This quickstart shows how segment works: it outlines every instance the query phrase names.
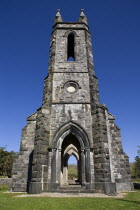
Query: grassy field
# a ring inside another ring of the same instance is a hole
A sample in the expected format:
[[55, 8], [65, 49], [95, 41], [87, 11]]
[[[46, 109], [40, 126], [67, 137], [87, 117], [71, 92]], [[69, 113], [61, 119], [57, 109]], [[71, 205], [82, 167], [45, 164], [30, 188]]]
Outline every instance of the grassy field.
[[14, 197], [19, 194], [18, 193], [14, 194], [10, 193], [5, 193], [2, 191], [6, 188], [5, 187], [1, 187], [0, 196], [0, 210], [59, 210], [87, 210], [85, 209], [92, 210], [132, 210], [140, 210], [140, 190], [139, 190], [135, 192], [129, 192], [126, 197], [122, 199], [108, 198], [57, 198], [37, 197], [39, 198], [33, 197], [28, 197], [20, 198]]
[[70, 180], [74, 178], [77, 178], [77, 165], [69, 164], [68, 167], [68, 179]]

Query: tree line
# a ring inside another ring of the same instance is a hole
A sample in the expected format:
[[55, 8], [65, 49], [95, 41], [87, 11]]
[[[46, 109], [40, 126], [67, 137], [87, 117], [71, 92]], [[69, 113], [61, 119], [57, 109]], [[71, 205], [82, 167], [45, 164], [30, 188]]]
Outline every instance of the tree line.
[[17, 153], [13, 151], [6, 151], [6, 147], [0, 147], [0, 176], [6, 176], [10, 178], [12, 173], [12, 169], [13, 163], [15, 156]]
[[135, 179], [140, 179], [140, 146], [138, 146], [137, 155], [135, 158], [135, 162], [130, 164], [131, 174], [132, 178]]

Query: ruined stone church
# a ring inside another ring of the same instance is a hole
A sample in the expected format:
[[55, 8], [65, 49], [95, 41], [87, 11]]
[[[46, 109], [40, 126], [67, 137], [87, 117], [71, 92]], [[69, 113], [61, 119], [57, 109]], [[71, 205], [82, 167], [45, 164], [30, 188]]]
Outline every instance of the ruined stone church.
[[12, 173], [12, 181], [11, 190], [15, 192], [28, 192], [32, 194], [46, 192], [63, 192], [64, 187], [68, 186], [68, 161], [70, 156], [74, 155], [77, 161], [78, 178], [76, 183], [79, 185], [78, 192], [93, 192], [104, 193], [109, 195], [121, 191], [130, 191], [133, 187], [131, 181], [128, 156], [123, 152], [120, 130], [114, 121], [115, 119], [113, 115], [109, 113], [107, 107], [99, 102], [98, 80], [94, 72], [94, 68], [91, 37], [89, 30], [88, 22], [83, 9], [77, 22], [64, 22], [58, 9], [54, 20], [54, 24], [51, 36], [48, 75], [44, 80], [44, 87], [42, 105], [37, 111], [27, 118], [27, 125], [23, 128], [21, 140], [20, 151], [14, 162]]

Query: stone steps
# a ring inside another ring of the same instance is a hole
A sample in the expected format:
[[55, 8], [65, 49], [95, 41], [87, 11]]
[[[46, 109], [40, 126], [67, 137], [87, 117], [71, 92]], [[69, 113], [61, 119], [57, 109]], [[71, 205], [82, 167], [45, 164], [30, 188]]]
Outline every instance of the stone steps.
[[95, 193], [95, 190], [86, 190], [85, 187], [84, 187], [80, 185], [68, 185], [66, 186], [62, 186], [60, 187], [56, 190], [49, 190], [49, 192], [65, 193], [75, 194], [84, 193]]
[[70, 194], [74, 194], [87, 193], [95, 193], [95, 191], [93, 190], [70, 190], [66, 189], [68, 190], [64, 189], [66, 190], [50, 190], [46, 192], [55, 193], [61, 193]]

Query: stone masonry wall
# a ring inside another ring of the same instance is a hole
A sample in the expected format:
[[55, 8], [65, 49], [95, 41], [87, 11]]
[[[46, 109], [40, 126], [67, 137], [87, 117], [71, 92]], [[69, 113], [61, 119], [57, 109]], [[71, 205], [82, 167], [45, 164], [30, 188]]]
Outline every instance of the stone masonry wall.
[[89, 75], [89, 80], [90, 92], [91, 108], [92, 106], [91, 112], [93, 112], [100, 103], [99, 98], [98, 84], [98, 80], [96, 76], [95, 77], [94, 68], [94, 64], [92, 50], [92, 45], [91, 36], [89, 32], [90, 31], [86, 31], [85, 33], [86, 43], [87, 59], [87, 64]]
[[112, 156], [114, 167], [114, 172], [113, 170], [115, 181], [116, 183], [125, 182], [131, 182], [131, 177], [130, 173], [129, 160], [128, 156], [124, 153], [122, 146], [122, 143], [120, 134], [120, 130], [116, 124], [113, 122], [115, 121], [110, 119], [109, 121], [110, 127], [110, 131], [112, 138], [111, 148], [112, 150]]
[[[65, 29], [59, 30], [57, 30], [56, 37], [56, 48], [55, 65], [55, 72], [58, 71], [60, 71], [60, 69], [65, 69], [65, 73], [67, 73], [69, 70], [69, 68], [65, 68], [65, 65], [70, 65], [73, 63], [73, 65], [78, 64], [78, 68], [74, 71], [83, 72], [87, 71], [86, 45], [85, 40], [85, 34], [84, 30], [77, 30], [73, 29], [73, 25], [71, 25], [69, 29], [69, 31]], [[75, 34], [75, 54], [76, 62], [71, 62], [67, 62], [67, 40], [68, 32], [74, 32]]]
[[[70, 102], [75, 103], [84, 103], [82, 102], [88, 103], [90, 102], [89, 85], [89, 83], [88, 74], [84, 73], [70, 73], [66, 74], [64, 73], [60, 73], [58, 74], [54, 74], [53, 79], [53, 94], [52, 99], [53, 103], [57, 103], [61, 102], [70, 103]], [[68, 92], [67, 91], [64, 86], [66, 83], [70, 81], [75, 81], [78, 85], [78, 89], [76, 92], [72, 94]]]
[[106, 108], [105, 106], [100, 106], [94, 111], [93, 118], [93, 131], [94, 135], [93, 138], [94, 156], [95, 177], [95, 182], [111, 182], [111, 178], [110, 163], [109, 150], [107, 133], [106, 118], [105, 112]]
[[93, 140], [92, 133], [92, 122], [91, 113], [91, 109], [89, 104], [60, 104], [58, 105], [54, 105], [52, 106], [51, 115], [51, 128], [50, 126], [51, 133], [50, 138], [50, 142], [53, 142], [53, 138], [55, 135], [55, 134], [61, 126], [71, 121], [78, 124], [79, 125], [85, 129], [88, 136], [91, 141], [90, 142], [91, 146], [93, 145], [92, 138]]
[[32, 154], [34, 147], [35, 130], [36, 124], [36, 113], [35, 113], [27, 119], [28, 122], [26, 126], [23, 128], [22, 133], [21, 144], [19, 153], [15, 159], [13, 166], [12, 173], [12, 184], [11, 186], [12, 190], [17, 192], [19, 191], [26, 192], [28, 187], [28, 183], [27, 182], [29, 181], [31, 170], [31, 164]]
[[0, 178], [0, 185], [9, 185], [10, 187], [12, 179], [10, 178]]
[[37, 116], [36, 121], [37, 119], [36, 126], [36, 133], [34, 145], [34, 152], [33, 157], [34, 155], [32, 166], [32, 182], [41, 182], [42, 174], [41, 176], [42, 170], [42, 165], [47, 165], [48, 161], [48, 154], [47, 156], [49, 146], [50, 130], [50, 111], [49, 107], [44, 108], [46, 109], [40, 108], [37, 112]]

